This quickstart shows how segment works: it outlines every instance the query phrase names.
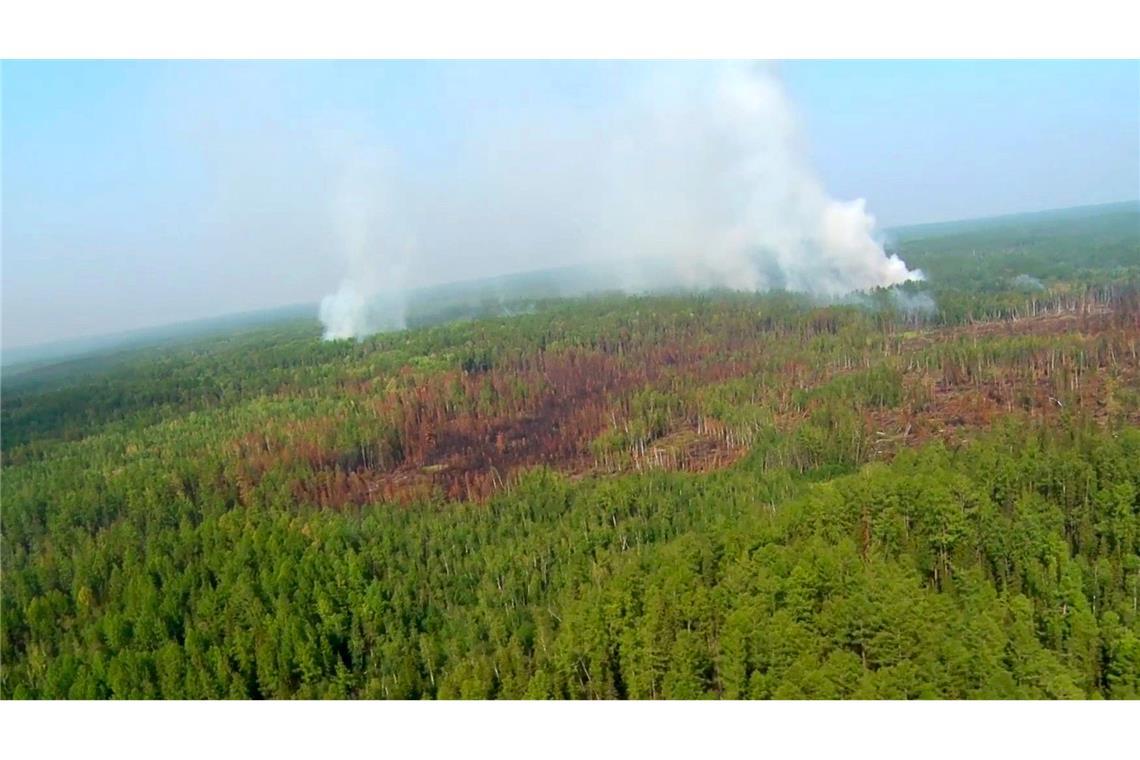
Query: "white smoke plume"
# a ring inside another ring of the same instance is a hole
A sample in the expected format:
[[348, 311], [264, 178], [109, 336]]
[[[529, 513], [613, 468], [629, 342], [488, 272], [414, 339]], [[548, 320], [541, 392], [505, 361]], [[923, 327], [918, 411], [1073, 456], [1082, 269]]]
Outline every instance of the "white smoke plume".
[[584, 266], [611, 273], [611, 286], [634, 292], [681, 287], [720, 287], [751, 291], [778, 288], [829, 296], [923, 278], [896, 256], [885, 254], [863, 200], [840, 201], [830, 197], [808, 163], [794, 112], [775, 73], [768, 67], [745, 64], [663, 66], [602, 107], [546, 114], [503, 108], [489, 118], [473, 112], [463, 149], [445, 173], [358, 172], [349, 183], [345, 239], [349, 269], [340, 289], [321, 304], [326, 338], [358, 337], [403, 326], [402, 306], [395, 293], [404, 282], [454, 279], [472, 261], [486, 275], [563, 266]]
[[1029, 292], [1046, 290], [1044, 284], [1037, 278], [1027, 274], [1019, 274], [1011, 280], [1011, 287], [1016, 290]]
[[895, 306], [905, 314], [910, 315], [917, 314], [927, 316], [937, 313], [937, 305], [932, 297], [924, 292], [910, 293], [897, 289], [892, 289], [890, 293]]
[[378, 332], [405, 328], [405, 293], [407, 265], [413, 249], [413, 242], [395, 211], [396, 205], [390, 194], [391, 184], [385, 157], [376, 150], [358, 150], [353, 153], [353, 161], [344, 167], [337, 195], [333, 198], [337, 227], [343, 238], [341, 242], [347, 261], [347, 272], [337, 291], [323, 298], [319, 312], [326, 340], [357, 338]]

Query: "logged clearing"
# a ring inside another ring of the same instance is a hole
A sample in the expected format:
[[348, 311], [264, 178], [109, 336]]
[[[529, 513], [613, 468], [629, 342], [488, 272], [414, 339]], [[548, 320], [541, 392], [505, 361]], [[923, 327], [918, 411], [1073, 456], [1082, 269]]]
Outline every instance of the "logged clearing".
[[[1033, 315], [899, 333], [864, 334], [862, 347], [845, 346], [836, 354], [820, 356], [844, 333], [838, 322], [810, 318], [796, 329], [729, 324], [720, 330], [670, 334], [663, 340], [601, 340], [594, 346], [523, 354], [508, 361], [421, 377], [409, 372], [401, 389], [386, 391], [367, 381], [356, 386], [357, 404], [398, 442], [383, 450], [365, 445], [348, 451], [322, 447], [320, 441], [338, 419], [330, 417], [275, 442], [267, 432], [244, 436], [234, 448], [255, 479], [281, 459], [301, 458], [312, 470], [293, 484], [296, 497], [329, 506], [385, 500], [412, 501], [439, 493], [450, 499], [483, 499], [508, 486], [519, 471], [541, 465], [574, 475], [665, 469], [703, 471], [730, 466], [744, 455], [767, 428], [793, 440], [762, 454], [772, 465], [811, 466], [811, 442], [796, 445], [796, 433], [837, 405], [851, 412], [853, 423], [839, 434], [851, 437], [857, 461], [888, 457], [899, 448], [938, 438], [955, 446], [1007, 413], [1045, 420], [1080, 411], [1103, 423], [1118, 414], [1136, 423], [1137, 409], [1121, 410], [1119, 395], [1137, 392], [1140, 310], [1132, 296], [1107, 302], [1085, 299], [1030, 306]], [[734, 425], [741, 408], [718, 414], [718, 402], [727, 391], [741, 407], [764, 411], [763, 421]], [[836, 397], [849, 386], [849, 398]]]

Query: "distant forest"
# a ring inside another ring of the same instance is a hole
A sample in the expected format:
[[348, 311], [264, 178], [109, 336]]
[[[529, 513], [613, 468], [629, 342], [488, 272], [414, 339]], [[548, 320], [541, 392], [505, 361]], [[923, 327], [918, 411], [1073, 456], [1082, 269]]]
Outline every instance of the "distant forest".
[[163, 345], [136, 345], [4, 371], [0, 416], [1, 474], [0, 695], [6, 698], [867, 698], [1140, 698], [1140, 206], [1126, 206], [898, 230], [888, 245], [928, 279], [826, 302], [787, 292], [553, 298], [519, 284], [493, 300], [460, 291], [416, 306], [413, 328], [358, 341], [321, 342], [317, 320], [293, 314]]

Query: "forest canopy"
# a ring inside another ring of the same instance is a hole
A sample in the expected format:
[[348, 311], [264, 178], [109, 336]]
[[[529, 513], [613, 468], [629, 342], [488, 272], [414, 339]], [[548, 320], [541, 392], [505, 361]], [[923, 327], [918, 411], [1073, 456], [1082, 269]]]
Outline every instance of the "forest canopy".
[[1097, 215], [900, 231], [890, 246], [928, 280], [826, 301], [789, 293], [688, 293], [440, 302], [410, 329], [355, 341], [321, 341], [316, 319], [294, 317], [158, 346], [142, 346], [3, 371], [0, 694], [7, 698], [1140, 698], [1140, 212], [1114, 206]]

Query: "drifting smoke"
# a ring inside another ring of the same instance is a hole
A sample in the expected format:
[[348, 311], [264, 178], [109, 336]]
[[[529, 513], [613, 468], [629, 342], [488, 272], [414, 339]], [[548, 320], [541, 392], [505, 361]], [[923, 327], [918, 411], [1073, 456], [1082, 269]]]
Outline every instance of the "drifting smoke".
[[404, 326], [403, 305], [397, 295], [405, 283], [410, 261], [421, 268], [418, 279], [446, 280], [456, 262], [482, 261], [484, 275], [561, 266], [587, 267], [604, 274], [609, 286], [635, 292], [674, 288], [719, 287], [750, 291], [780, 288], [828, 297], [922, 278], [899, 258], [885, 253], [863, 200], [838, 201], [828, 195], [804, 156], [794, 113], [775, 74], [764, 67], [726, 64], [662, 70], [605, 107], [547, 116], [507, 109], [485, 124], [474, 113], [467, 146], [444, 177], [367, 171], [349, 177], [344, 195], [348, 272], [338, 291], [325, 299], [320, 310], [326, 338], [358, 337]]
[[895, 307], [907, 315], [920, 314], [926, 316], [934, 314], [937, 310], [936, 302], [925, 292], [910, 293], [897, 289], [891, 289], [891, 296]]
[[1045, 290], [1045, 286], [1038, 278], [1025, 274], [1020, 274], [1013, 278], [1011, 282], [1012, 289], [1028, 292], [1042, 291]]
[[412, 244], [398, 216], [393, 213], [397, 204], [386, 193], [390, 186], [384, 158], [375, 152], [361, 151], [351, 165], [345, 168], [338, 197], [334, 199], [338, 228], [343, 236], [343, 248], [347, 255], [347, 273], [336, 292], [325, 297], [320, 304], [319, 316], [324, 328], [324, 338], [328, 340], [359, 337], [378, 332], [405, 328], [404, 284]]

